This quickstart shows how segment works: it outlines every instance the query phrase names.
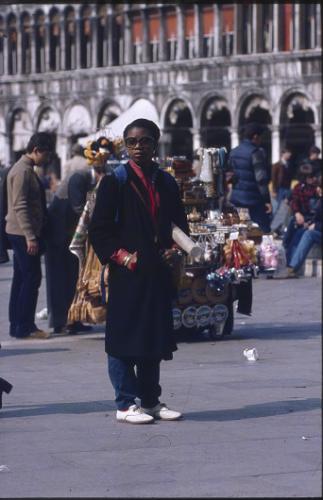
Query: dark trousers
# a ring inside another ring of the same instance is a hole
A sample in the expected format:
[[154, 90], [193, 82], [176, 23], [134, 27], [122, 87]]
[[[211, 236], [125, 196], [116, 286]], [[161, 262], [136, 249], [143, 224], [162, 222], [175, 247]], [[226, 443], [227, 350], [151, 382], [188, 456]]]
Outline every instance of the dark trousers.
[[77, 257], [71, 253], [67, 245], [55, 246], [49, 244], [45, 256], [46, 274], [47, 303], [49, 319], [49, 326], [55, 328], [63, 327], [67, 324], [68, 311], [73, 300], [76, 289], [79, 269], [79, 265]]
[[161, 386], [159, 385], [160, 371], [160, 360], [141, 359], [133, 358], [116, 358], [108, 355], [108, 371], [111, 382], [115, 391], [116, 399], [115, 399], [118, 410], [125, 410], [135, 403], [135, 399], [140, 398], [142, 407], [151, 408], [158, 404], [161, 393]]
[[259, 225], [260, 229], [265, 233], [270, 233], [271, 231], [271, 227], [270, 225], [271, 221], [270, 216], [265, 210], [265, 206], [262, 204], [258, 205], [257, 205], [249, 207], [249, 212], [251, 220]]
[[7, 235], [13, 250], [13, 276], [9, 304], [10, 335], [17, 337], [28, 337], [36, 328], [34, 320], [38, 297], [38, 294], [42, 276], [41, 271], [41, 267], [40, 254], [32, 256], [27, 253], [27, 247], [25, 237], [17, 235]]

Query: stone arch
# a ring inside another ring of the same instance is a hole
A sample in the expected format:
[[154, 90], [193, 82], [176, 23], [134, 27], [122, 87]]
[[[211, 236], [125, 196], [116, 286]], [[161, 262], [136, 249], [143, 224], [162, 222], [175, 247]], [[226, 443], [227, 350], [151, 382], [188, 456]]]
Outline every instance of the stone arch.
[[308, 152], [310, 147], [315, 144], [314, 128], [315, 122], [315, 109], [309, 97], [303, 91], [299, 91], [290, 92], [284, 95], [281, 100], [280, 115], [280, 139], [282, 147], [288, 147], [292, 152], [292, 163], [295, 172], [302, 160], [308, 156]]
[[99, 109], [97, 115], [97, 129], [101, 129], [106, 127], [111, 122], [119, 116], [122, 112], [120, 105], [114, 101], [110, 100], [106, 100], [100, 104]]
[[25, 151], [26, 147], [31, 136], [34, 132], [31, 118], [28, 112], [22, 107], [17, 107], [10, 113], [9, 120], [9, 135], [10, 149], [12, 152], [12, 161], [17, 161], [20, 157]]
[[90, 112], [85, 105], [79, 102], [75, 102], [67, 109], [64, 115], [63, 122], [63, 132], [68, 138], [71, 147], [75, 143], [76, 143], [79, 138], [84, 137], [90, 134], [93, 130], [93, 126]]
[[261, 92], [254, 94], [249, 94], [241, 103], [238, 118], [238, 132], [241, 140], [242, 139], [245, 126], [249, 123], [257, 123], [265, 127], [265, 131], [262, 137], [262, 146], [265, 150], [268, 162], [271, 163], [272, 150], [271, 139], [271, 134], [272, 114], [269, 99]]
[[200, 120], [201, 142], [203, 147], [218, 147], [225, 146], [229, 152], [231, 148], [231, 136], [230, 132], [231, 124], [231, 114], [226, 99], [219, 96], [211, 96], [205, 101], [201, 111]]
[[163, 127], [164, 131], [162, 141], [164, 145], [164, 154], [170, 156], [185, 156], [190, 159], [192, 159], [193, 153], [193, 138], [192, 134], [193, 124], [193, 119], [194, 115], [190, 106], [186, 100], [180, 97], [174, 97], [168, 104], [164, 111]]

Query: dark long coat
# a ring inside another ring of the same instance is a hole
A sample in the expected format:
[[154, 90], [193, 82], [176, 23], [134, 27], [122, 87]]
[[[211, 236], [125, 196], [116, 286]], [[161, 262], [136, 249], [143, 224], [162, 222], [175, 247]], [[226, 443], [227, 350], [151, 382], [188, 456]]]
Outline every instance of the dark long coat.
[[[148, 195], [141, 181], [129, 164], [126, 164], [127, 180], [123, 185], [113, 174], [102, 179], [98, 190], [96, 203], [89, 229], [89, 238], [99, 259], [103, 265], [109, 262], [109, 287], [106, 330], [106, 352], [115, 357], [133, 357], [171, 359], [173, 351], [177, 349], [173, 330], [172, 303], [174, 296], [170, 267], [161, 258], [161, 252], [173, 244], [171, 235], [172, 221], [188, 234], [188, 226], [184, 209], [175, 179], [166, 172], [159, 170], [156, 179], [156, 188], [160, 197], [160, 204], [156, 228], [143, 199], [149, 204]], [[121, 247], [132, 253], [138, 251], [138, 261], [136, 269], [132, 271], [110, 260], [110, 256]]]

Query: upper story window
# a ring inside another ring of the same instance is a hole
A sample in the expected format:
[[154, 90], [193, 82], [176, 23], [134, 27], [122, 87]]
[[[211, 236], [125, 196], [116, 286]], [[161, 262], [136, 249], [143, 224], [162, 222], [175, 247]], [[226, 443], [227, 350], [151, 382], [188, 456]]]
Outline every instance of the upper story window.
[[76, 68], [76, 28], [75, 13], [74, 8], [70, 7], [65, 10], [65, 69], [69, 70]]
[[205, 5], [207, 6], [203, 6], [202, 13], [202, 22], [203, 44], [203, 48], [202, 52], [204, 57], [209, 57], [213, 56], [214, 52], [214, 11], [213, 6], [209, 5]]
[[8, 71], [9, 75], [15, 75], [17, 72], [17, 20], [15, 14], [10, 14], [7, 21], [8, 25]]
[[21, 66], [23, 74], [29, 74], [31, 71], [31, 39], [32, 33], [31, 18], [28, 13], [24, 13], [21, 17], [21, 60], [22, 66]]
[[35, 14], [35, 40], [36, 62], [36, 72], [45, 72], [45, 44], [46, 36], [45, 17], [43, 11], [37, 11]]
[[132, 19], [132, 32], [133, 54], [133, 61], [136, 63], [142, 63], [143, 61], [143, 24], [142, 19], [140, 15], [135, 15]]
[[234, 38], [234, 5], [230, 4], [223, 4], [222, 7], [222, 55], [228, 56], [233, 54]]
[[175, 9], [170, 9], [166, 11], [166, 38], [167, 44], [166, 42], [167, 58], [169, 60], [176, 60], [177, 54], [177, 18]]
[[266, 3], [261, 6], [262, 8], [262, 12], [263, 16], [262, 21], [262, 48], [264, 52], [273, 52], [273, 4]]
[[148, 19], [148, 27], [149, 35], [148, 33], [149, 41], [149, 60], [152, 62], [157, 62], [159, 58], [160, 31], [160, 19], [158, 10], [154, 10], [149, 12]]
[[80, 59], [81, 68], [89, 68], [91, 65], [91, 39], [92, 35], [91, 16], [91, 8], [88, 6], [84, 6], [81, 11], [81, 19], [80, 42]]
[[253, 44], [252, 43], [252, 32], [253, 32], [252, 28], [253, 4], [248, 4], [244, 5], [243, 4], [242, 13], [242, 54], [248, 54], [252, 53]]
[[50, 11], [49, 18], [50, 25], [49, 30], [49, 65], [51, 71], [56, 71], [60, 69], [60, 18], [59, 11], [55, 8]]
[[301, 16], [300, 25], [300, 49], [311, 49], [316, 47], [316, 39], [317, 35], [316, 24], [316, 4], [310, 3], [305, 3], [300, 6], [300, 18]]
[[101, 5], [103, 6], [99, 6], [97, 14], [97, 59], [96, 64], [100, 67], [105, 66], [107, 61], [107, 26], [106, 5]]
[[194, 14], [194, 10], [191, 6], [187, 8], [185, 8], [184, 12], [185, 34], [185, 57], [190, 59], [194, 58], [196, 52], [195, 49], [195, 32], [194, 21], [195, 17]]

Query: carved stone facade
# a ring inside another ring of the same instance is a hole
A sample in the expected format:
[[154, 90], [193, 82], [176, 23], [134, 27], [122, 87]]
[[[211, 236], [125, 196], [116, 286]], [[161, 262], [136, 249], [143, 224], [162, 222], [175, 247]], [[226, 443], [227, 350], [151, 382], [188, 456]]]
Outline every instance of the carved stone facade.
[[277, 161], [281, 148], [287, 145], [293, 149], [295, 159], [306, 154], [308, 147], [315, 143], [321, 148], [321, 4], [225, 4], [70, 4], [23, 4], [2, 6], [0, 16], [0, 161], [7, 165], [19, 156], [31, 134], [37, 130], [48, 130], [55, 135], [57, 152], [63, 163], [69, 157], [72, 143], [106, 126], [141, 97], [156, 107], [162, 134], [160, 155], [185, 154], [189, 156], [200, 146], [225, 146], [229, 149], [237, 145], [243, 126], [249, 121], [261, 122], [267, 126], [265, 145], [270, 161]]

